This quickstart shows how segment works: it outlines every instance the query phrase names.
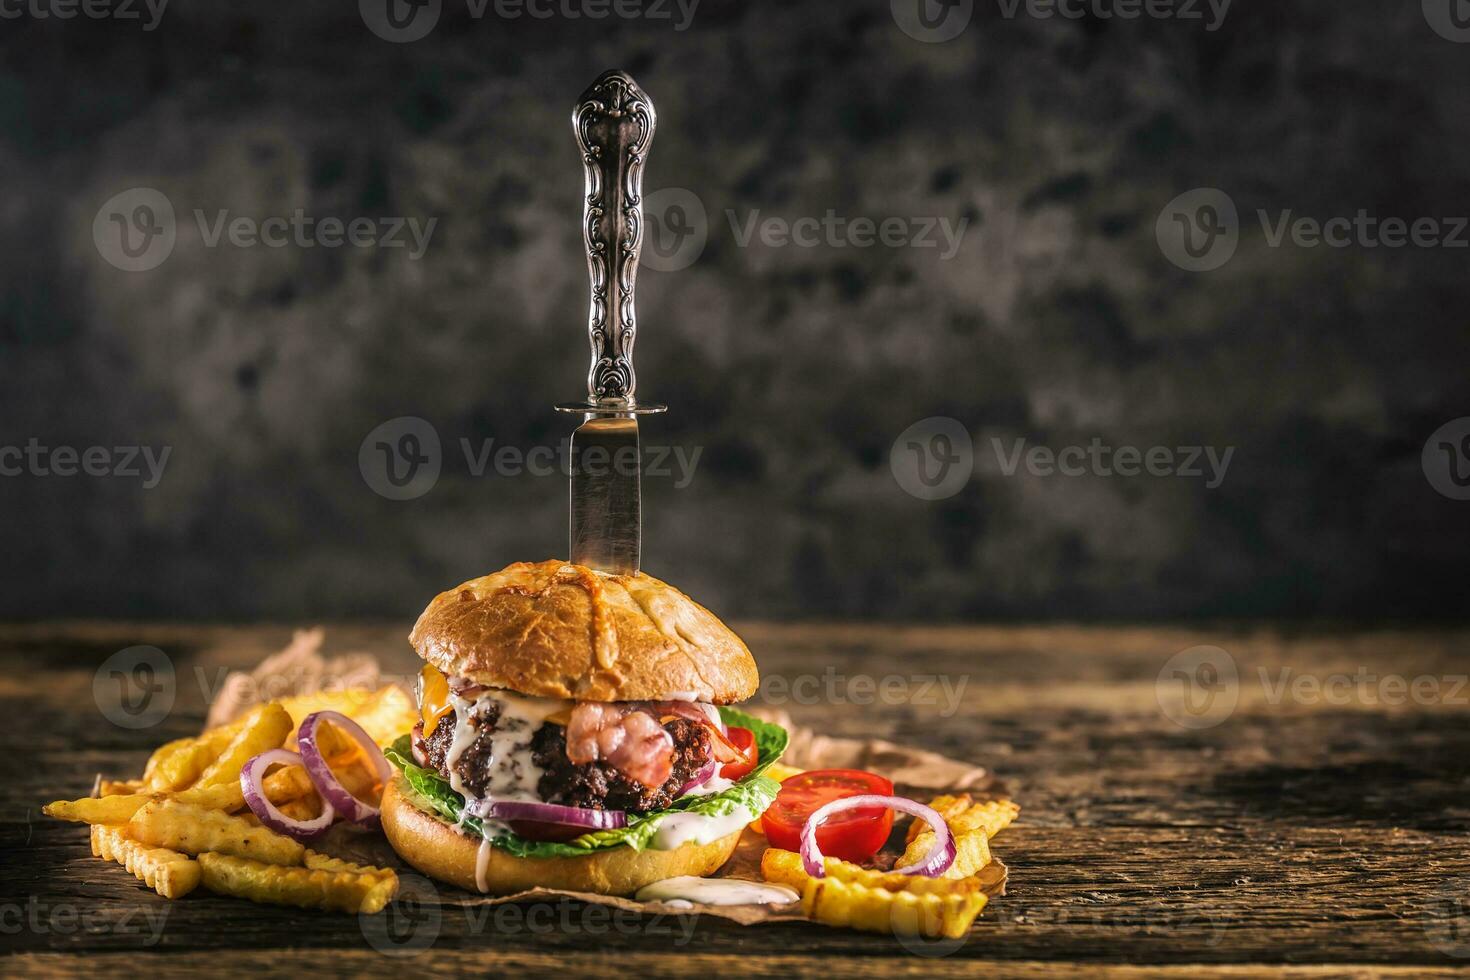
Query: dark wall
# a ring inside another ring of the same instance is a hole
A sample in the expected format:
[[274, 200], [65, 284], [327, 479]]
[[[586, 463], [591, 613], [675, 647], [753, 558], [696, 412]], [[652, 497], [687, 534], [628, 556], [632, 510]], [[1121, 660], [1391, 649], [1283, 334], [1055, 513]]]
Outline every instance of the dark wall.
[[[152, 31], [135, 21], [22, 17], [0, 22], [0, 447], [107, 447], [109, 476], [60, 476], [68, 457], [0, 457], [0, 615], [412, 616], [435, 591], [508, 562], [564, 552], [567, 491], [561, 475], [472, 474], [461, 445], [557, 446], [572, 425], [550, 407], [583, 393], [586, 272], [579, 235], [581, 176], [568, 118], [575, 96], [604, 68], [627, 67], [656, 101], [660, 120], [646, 180], [661, 265], [640, 276], [639, 392], [672, 408], [644, 425], [645, 443], [702, 452], [689, 480], [672, 463], [646, 480], [645, 565], [725, 614], [809, 617], [1461, 616], [1470, 509], [1450, 470], [1470, 417], [1467, 232], [1451, 219], [1470, 213], [1470, 45], [1420, 3], [1237, 1], [1217, 25], [1189, 19], [1005, 16], [1009, 3], [979, 2], [962, 34], [940, 44], [911, 38], [886, 0], [701, 2], [685, 31], [668, 20], [475, 17], [451, 0], [426, 38], [397, 44], [374, 35], [352, 4], [210, 4], [173, 0]], [[257, 222], [299, 210], [309, 218], [438, 219], [425, 249], [209, 243], [221, 211]], [[403, 415], [426, 419], [441, 443], [439, 479], [413, 500], [388, 499], [369, 432]], [[1355, 227], [1343, 248], [1272, 237], [1281, 217], [1350, 218], [1434, 219], [1442, 243], [1388, 247]], [[1098, 449], [1073, 476], [1010, 460], [1017, 447]], [[812, 248], [744, 230], [833, 214]], [[1152, 474], [1118, 475], [1108, 462], [1119, 447], [1169, 447]], [[171, 453], [155, 486], [125, 474], [126, 445]], [[1231, 455], [1220, 477], [1181, 475], [1190, 446]], [[894, 219], [894, 244], [858, 245], [846, 221]], [[952, 256], [935, 226], [963, 230]]]

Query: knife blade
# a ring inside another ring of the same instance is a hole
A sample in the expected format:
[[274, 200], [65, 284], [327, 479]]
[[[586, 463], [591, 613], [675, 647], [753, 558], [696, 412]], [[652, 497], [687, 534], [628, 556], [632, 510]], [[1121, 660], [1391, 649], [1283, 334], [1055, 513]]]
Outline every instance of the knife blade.
[[591, 350], [586, 402], [557, 405], [559, 411], [580, 413], [584, 420], [572, 435], [570, 450], [570, 514], [569, 557], [572, 562], [612, 574], [632, 574], [639, 570], [641, 555], [641, 457], [638, 416], [663, 411], [664, 406], [638, 402], [632, 356], [637, 327], [634, 292], [642, 241], [642, 171], [657, 122], [652, 101], [626, 72], [615, 70], [602, 74], [579, 98], [572, 120], [584, 167], [583, 234], [591, 287], [587, 332]]

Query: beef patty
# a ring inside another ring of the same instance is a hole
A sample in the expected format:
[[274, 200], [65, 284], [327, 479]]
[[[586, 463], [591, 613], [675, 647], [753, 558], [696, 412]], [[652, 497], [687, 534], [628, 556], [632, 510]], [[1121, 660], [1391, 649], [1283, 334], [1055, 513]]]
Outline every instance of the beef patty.
[[[604, 761], [576, 765], [567, 758], [564, 727], [547, 722], [531, 736], [532, 760], [544, 770], [537, 787], [540, 798], [548, 803], [602, 810], [651, 811], [669, 807], [682, 787], [712, 758], [711, 736], [704, 726], [678, 717], [662, 725], [672, 738], [674, 749], [670, 778], [660, 787], [650, 788], [632, 779]], [[491, 701], [480, 710], [476, 737], [460, 754], [456, 768], [464, 786], [477, 796], [483, 796], [488, 782], [488, 766], [491, 759], [494, 727], [499, 721], [500, 705]], [[423, 741], [422, 751], [430, 766], [447, 779], [450, 775], [447, 757], [456, 726], [456, 715], [451, 711], [440, 719], [434, 731]]]

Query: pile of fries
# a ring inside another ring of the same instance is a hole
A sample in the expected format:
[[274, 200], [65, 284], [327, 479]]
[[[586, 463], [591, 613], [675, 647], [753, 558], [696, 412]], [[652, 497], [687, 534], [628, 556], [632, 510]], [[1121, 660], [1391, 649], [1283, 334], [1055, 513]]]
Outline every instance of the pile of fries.
[[[390, 686], [375, 691], [355, 690], [291, 697], [256, 706], [237, 721], [163, 745], [153, 753], [140, 780], [99, 780], [94, 797], [50, 803], [43, 812], [55, 818], [90, 824], [93, 855], [120, 864], [164, 898], [178, 899], [201, 886], [212, 892], [266, 903], [357, 913], [380, 912], [397, 892], [398, 878], [392, 870], [354, 864], [321, 854], [264, 826], [247, 808], [239, 774], [248, 759], [271, 749], [294, 746], [294, 734], [304, 717], [322, 710], [339, 711], [359, 723], [379, 745], [411, 727], [415, 713], [409, 699], [399, 688]], [[383, 791], [355, 742], [324, 724], [321, 748], [342, 785], [359, 798], [377, 800]], [[321, 814], [322, 802], [303, 766], [284, 766], [269, 773], [262, 782], [266, 797], [286, 815], [306, 821]]]
[[[761, 873], [769, 881], [792, 887], [802, 894], [803, 912], [810, 919], [830, 925], [931, 938], [959, 939], [966, 934], [988, 900], [977, 875], [991, 860], [988, 840], [1015, 820], [1020, 808], [1008, 799], [976, 803], [968, 794], [936, 797], [929, 805], [941, 814], [954, 837], [957, 855], [952, 865], [938, 878], [876, 871], [832, 857], [824, 858], [825, 877], [816, 878], [806, 873], [800, 854], [771, 847], [763, 853]], [[917, 863], [928, 853], [936, 838], [931, 828], [917, 819], [909, 829], [907, 847], [898, 865]]]

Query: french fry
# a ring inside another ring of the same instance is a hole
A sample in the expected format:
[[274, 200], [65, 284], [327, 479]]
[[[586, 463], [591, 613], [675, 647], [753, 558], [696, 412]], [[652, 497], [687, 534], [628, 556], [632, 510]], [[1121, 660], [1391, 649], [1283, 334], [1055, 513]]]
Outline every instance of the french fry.
[[309, 797], [303, 797], [289, 801], [278, 806], [281, 813], [292, 820], [308, 821], [316, 818], [321, 814], [320, 799], [314, 795]]
[[150, 783], [163, 762], [176, 753], [185, 749], [196, 740], [192, 737], [183, 737], [166, 743], [155, 750], [151, 755], [145, 766], [142, 779], [145, 784]]
[[360, 755], [349, 763], [341, 764], [336, 760], [329, 760], [330, 765], [342, 786], [352, 795], [375, 804], [380, 801], [384, 787], [378, 782], [377, 777], [361, 760]]
[[809, 878], [803, 890], [803, 912], [809, 918], [826, 924], [879, 932], [958, 939], [964, 936], [988, 900], [984, 892], [976, 888], [948, 894], [917, 894], [912, 891], [894, 891], [866, 886], [857, 882], [828, 878]]
[[305, 866], [310, 869], [317, 870], [379, 876], [397, 876], [393, 870], [367, 865], [361, 865], [321, 853], [307, 848], [304, 857]]
[[[360, 725], [378, 745], [386, 745], [414, 726], [417, 714], [413, 700], [403, 689], [395, 685], [387, 685], [374, 691], [358, 688], [281, 698], [277, 703], [287, 710], [292, 718], [294, 731], [308, 715], [321, 711], [338, 711], [350, 717]], [[322, 736], [326, 743], [322, 747], [325, 754], [334, 756], [342, 746], [355, 743], [339, 741], [335, 733]], [[294, 736], [287, 745], [294, 748]]]
[[[984, 830], [987, 837], [993, 837], [1015, 820], [1020, 808], [1010, 799], [994, 800], [978, 804], [973, 802], [969, 794], [961, 794], [957, 796], [943, 795], [934, 798], [929, 805], [939, 813], [957, 834], [977, 830]], [[914, 820], [908, 829], [905, 843], [912, 843], [915, 838], [928, 829], [928, 825], [921, 820]]]
[[198, 858], [204, 886], [214, 892], [248, 899], [256, 902], [357, 913], [375, 913], [382, 910], [398, 890], [397, 876], [285, 867], [213, 852], [204, 852]]
[[[261, 782], [266, 798], [279, 807], [316, 791], [303, 766], [282, 766], [268, 773]], [[173, 799], [211, 809], [232, 812], [238, 811], [246, 806], [241, 782], [237, 778], [232, 781], [211, 786], [200, 786], [170, 795]]]
[[221, 753], [199, 777], [198, 786], [210, 786], [238, 780], [241, 769], [250, 758], [268, 750], [280, 747], [292, 730], [291, 715], [276, 702], [264, 706], [254, 713]]
[[152, 771], [147, 779], [148, 789], [156, 791], [168, 791], [181, 790], [195, 783], [203, 772], [216, 760], [243, 727], [255, 716], [251, 713], [233, 723], [208, 730], [197, 737], [166, 745], [156, 753], [157, 761], [149, 760]]
[[94, 824], [91, 828], [91, 841], [93, 854], [104, 859], [116, 862], [165, 898], [177, 899], [196, 889], [201, 879], [201, 869], [198, 862], [178, 852], [162, 848], [150, 848], [126, 837], [121, 828]]
[[196, 855], [211, 851], [283, 865], [300, 865], [305, 848], [298, 842], [238, 817], [192, 804], [165, 799], [155, 799], [142, 806], [127, 824], [127, 835], [140, 842]]
[[[837, 858], [825, 857], [823, 863], [827, 878], [892, 892], [906, 891], [919, 895], [931, 894], [945, 896], [970, 893], [981, 889], [979, 881], [973, 877], [960, 880], [910, 875], [868, 869]], [[806, 871], [799, 853], [769, 847], [762, 856], [761, 873], [766, 880], [790, 886], [800, 892], [812, 878]]]
[[96, 795], [100, 797], [137, 794], [143, 791], [144, 785], [143, 780], [116, 780], [104, 779], [99, 777], [96, 789]]
[[[956, 849], [956, 859], [943, 874], [944, 878], [960, 879], [969, 877], [985, 867], [992, 860], [987, 839], [1010, 824], [1019, 813], [1019, 807], [1010, 800], [999, 800], [976, 804], [965, 794], [962, 798], [940, 797], [935, 800], [953, 836]], [[906, 865], [922, 861], [936, 840], [933, 830], [925, 825], [910, 840], [898, 864]]]
[[270, 801], [279, 805], [315, 792], [315, 789], [303, 766], [281, 766], [267, 774], [261, 782], [265, 794]]
[[71, 801], [55, 801], [42, 807], [42, 812], [49, 816], [68, 821], [108, 825], [122, 825], [128, 823], [137, 811], [154, 797], [146, 795], [126, 795], [83, 798]]

